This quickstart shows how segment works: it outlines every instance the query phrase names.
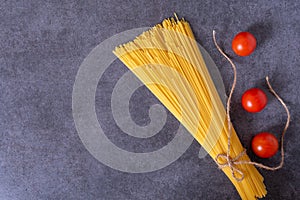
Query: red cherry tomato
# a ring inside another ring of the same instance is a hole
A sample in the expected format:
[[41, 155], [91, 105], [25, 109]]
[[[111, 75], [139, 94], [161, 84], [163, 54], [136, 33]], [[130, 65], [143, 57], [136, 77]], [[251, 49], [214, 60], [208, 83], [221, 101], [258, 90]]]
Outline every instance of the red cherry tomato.
[[256, 46], [256, 39], [251, 33], [247, 32], [239, 32], [234, 38], [232, 42], [232, 48], [235, 53], [240, 56], [247, 56], [249, 55], [255, 50]]
[[241, 102], [243, 107], [246, 111], [254, 113], [256, 112], [260, 112], [266, 105], [268, 100], [266, 95], [261, 89], [257, 88], [254, 88], [247, 90], [242, 96]]
[[276, 154], [276, 153], [278, 150], [278, 141], [276, 137], [272, 134], [267, 132], [263, 132], [258, 134], [252, 139], [252, 149], [254, 153], [258, 156], [262, 158], [269, 158]]

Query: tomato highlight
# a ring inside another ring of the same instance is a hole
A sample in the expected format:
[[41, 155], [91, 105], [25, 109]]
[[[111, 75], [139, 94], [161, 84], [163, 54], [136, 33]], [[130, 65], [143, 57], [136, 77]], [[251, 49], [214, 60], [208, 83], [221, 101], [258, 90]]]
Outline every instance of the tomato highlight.
[[263, 132], [254, 136], [254, 137], [251, 144], [253, 152], [259, 157], [262, 158], [269, 158], [273, 156], [277, 153], [279, 144], [277, 138], [272, 134], [267, 132]]
[[242, 95], [242, 97], [241, 102], [244, 109], [249, 112], [255, 113], [259, 112], [264, 109], [264, 108], [267, 104], [267, 102], [268, 100], [266, 95], [263, 90], [262, 90], [258, 88], [252, 88], [248, 90]]
[[237, 34], [232, 41], [232, 48], [235, 53], [240, 56], [249, 56], [255, 50], [256, 46], [256, 39], [251, 33], [247, 32], [241, 32]]

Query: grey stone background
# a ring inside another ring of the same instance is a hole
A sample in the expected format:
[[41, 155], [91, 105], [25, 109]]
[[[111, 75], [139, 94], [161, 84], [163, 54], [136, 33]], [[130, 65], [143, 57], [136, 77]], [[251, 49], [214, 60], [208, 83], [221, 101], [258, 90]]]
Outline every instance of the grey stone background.
[[[142, 174], [133, 174], [117, 171], [104, 165], [92, 157], [84, 147], [77, 134], [72, 115], [72, 89], [77, 71], [83, 60], [96, 45], [115, 34], [129, 29], [155, 25], [176, 12], [190, 22], [197, 40], [210, 54], [219, 68], [227, 90], [232, 82], [232, 72], [229, 65], [214, 47], [212, 40], [212, 30], [216, 29], [218, 40], [222, 47], [234, 60], [238, 69], [238, 85], [232, 102], [232, 120], [242, 142], [253, 160], [276, 166], [280, 159], [279, 152], [275, 157], [268, 160], [259, 159], [250, 152], [250, 143], [252, 136], [261, 131], [269, 131], [279, 137], [284, 125], [286, 116], [284, 110], [275, 98], [268, 93], [269, 103], [261, 113], [251, 114], [244, 111], [240, 104], [240, 97], [246, 89], [257, 86], [268, 91], [263, 77], [269, 75], [274, 88], [285, 100], [291, 110], [292, 122], [285, 139], [286, 159], [284, 168], [274, 172], [260, 170], [264, 177], [268, 192], [266, 199], [297, 199], [299, 194], [300, 177], [299, 168], [299, 111], [300, 73], [299, 62], [300, 5], [299, 1], [284, 1], [280, 0], [262, 1], [255, 0], [243, 1], [144, 1], [65, 1], [51, 0], [39, 1], [31, 0], [27, 1], [0, 1], [0, 151], [0, 200], [43, 199], [206, 199], [240, 199], [234, 187], [209, 156], [203, 159], [197, 158], [200, 146], [195, 141], [191, 146], [177, 161], [160, 170]], [[96, 98], [96, 105], [99, 121], [109, 138], [119, 147], [136, 152], [148, 152], [160, 148], [173, 138], [179, 124], [169, 113], [167, 123], [162, 131], [152, 138], [146, 139], [133, 138], [119, 131], [113, 120], [110, 110], [110, 96], [114, 85], [120, 76], [128, 70], [121, 62], [115, 61], [99, 81]], [[130, 105], [133, 120], [140, 125], [149, 124], [148, 107], [158, 101], [144, 88], [140, 88], [132, 97]], [[257, 37], [258, 47], [251, 56], [243, 58], [234, 55], [230, 44], [233, 37], [238, 31], [250, 31]]]

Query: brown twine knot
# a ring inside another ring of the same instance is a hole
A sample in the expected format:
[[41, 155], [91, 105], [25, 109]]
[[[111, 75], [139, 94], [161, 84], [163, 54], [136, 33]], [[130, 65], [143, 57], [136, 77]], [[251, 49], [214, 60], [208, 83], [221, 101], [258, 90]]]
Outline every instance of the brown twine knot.
[[[226, 154], [218, 154], [215, 159], [215, 160], [218, 165], [219, 169], [225, 168], [228, 167], [230, 168], [232, 176], [238, 181], [240, 182], [241, 181], [244, 179], [244, 173], [235, 166], [241, 163], [238, 162], [240, 162], [239, 160], [242, 156], [246, 154], [246, 149], [243, 150], [243, 151], [234, 158], [232, 158]], [[223, 158], [225, 161], [226, 162], [221, 162], [219, 159], [219, 158]], [[236, 174], [237, 172], [240, 176], [239, 178]]]
[[[270, 84], [268, 76], [266, 77], [266, 81], [269, 88], [269, 89], [272, 93], [282, 105], [287, 113], [287, 117], [286, 124], [282, 132], [281, 137], [281, 161], [279, 165], [275, 167], [271, 167], [264, 165], [260, 163], [249, 161], [240, 161], [241, 157], [246, 154], [246, 150], [244, 150], [239, 154], [236, 157], [232, 158], [230, 157], [231, 143], [231, 137], [232, 133], [231, 129], [230, 106], [232, 95], [235, 89], [237, 76], [236, 67], [232, 60], [222, 51], [218, 44], [217, 44], [215, 35], [216, 33], [217, 32], [213, 31], [213, 37], [214, 43], [218, 50], [230, 63], [232, 67], [234, 74], [234, 78], [233, 82], [227, 102], [226, 109], [226, 114], [228, 126], [228, 142], [227, 153], [225, 154], [218, 154], [215, 159], [215, 161], [220, 169], [224, 168], [229, 167], [232, 175], [236, 181], [241, 182], [244, 178], [245, 177], [243, 172], [236, 167], [236, 165], [249, 164], [251, 164], [264, 169], [274, 171], [279, 169], [283, 167], [284, 161], [284, 152], [283, 143], [285, 134], [289, 126], [290, 120], [290, 113], [285, 103], [284, 102], [275, 91]], [[219, 158], [224, 158], [222, 159], [226, 161], [221, 162]], [[238, 173], [240, 176], [239, 178], [237, 175]]]

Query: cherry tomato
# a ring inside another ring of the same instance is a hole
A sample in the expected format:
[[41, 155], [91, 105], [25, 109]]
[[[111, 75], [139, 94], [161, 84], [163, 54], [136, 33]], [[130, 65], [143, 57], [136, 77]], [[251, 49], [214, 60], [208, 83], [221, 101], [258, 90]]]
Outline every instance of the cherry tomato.
[[263, 132], [258, 134], [252, 139], [252, 149], [254, 153], [258, 156], [262, 158], [269, 158], [276, 154], [276, 153], [278, 150], [278, 141], [276, 137], [272, 134], [267, 132]]
[[255, 50], [256, 46], [256, 39], [251, 33], [247, 32], [239, 32], [234, 38], [232, 42], [232, 48], [235, 53], [240, 56], [247, 56], [249, 55]]
[[243, 107], [246, 111], [254, 113], [259, 112], [266, 106], [268, 100], [266, 95], [261, 89], [257, 88], [250, 88], [252, 89], [247, 90], [242, 96], [241, 102]]

